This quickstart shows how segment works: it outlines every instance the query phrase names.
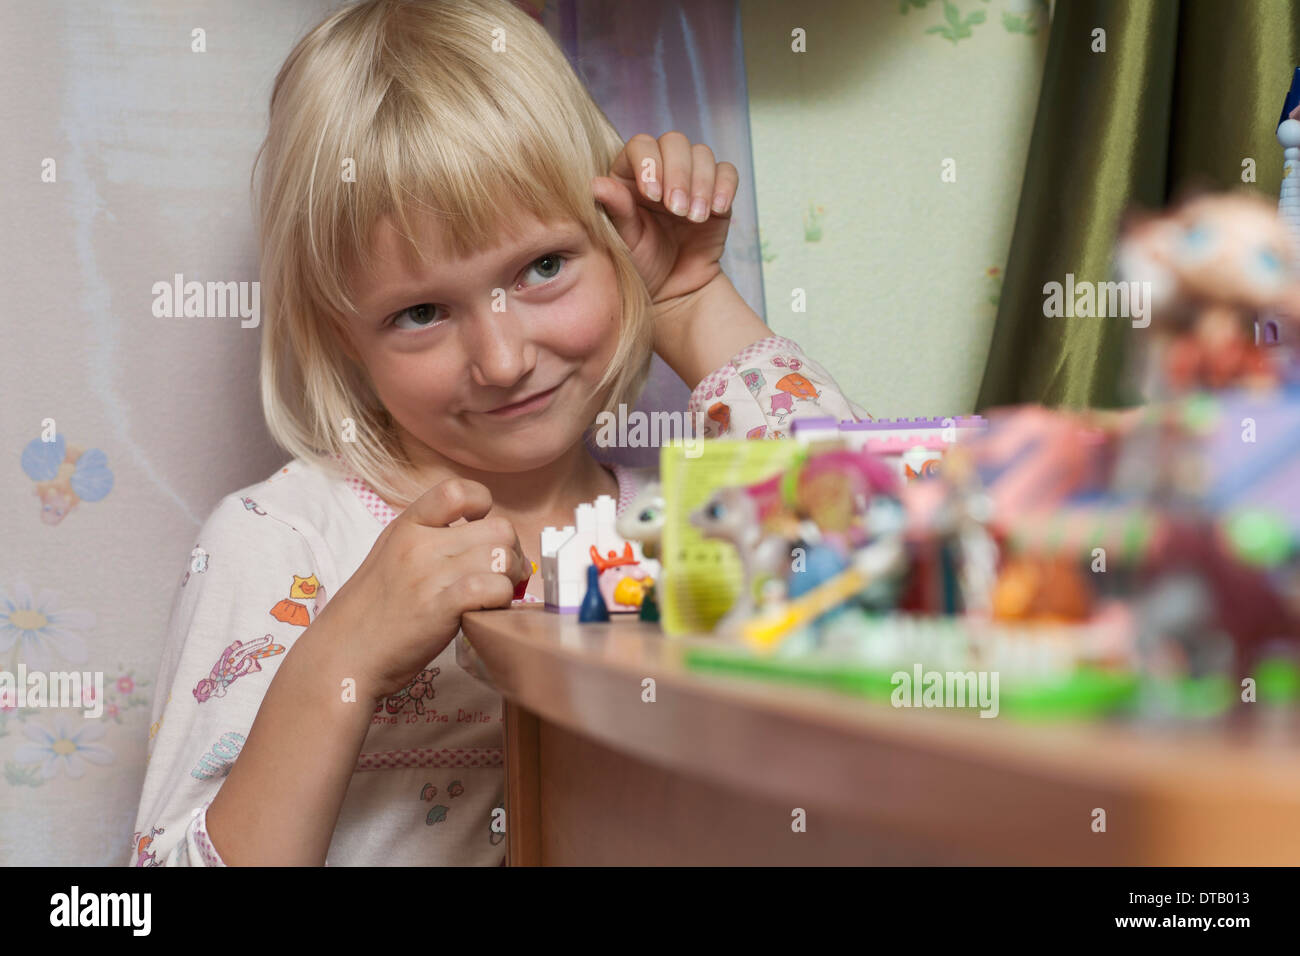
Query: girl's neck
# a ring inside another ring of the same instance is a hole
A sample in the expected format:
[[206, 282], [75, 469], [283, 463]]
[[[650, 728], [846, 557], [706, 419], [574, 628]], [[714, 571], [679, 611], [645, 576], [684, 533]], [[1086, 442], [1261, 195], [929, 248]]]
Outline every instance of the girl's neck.
[[493, 500], [493, 512], [510, 518], [562, 525], [572, 524], [574, 504], [593, 500], [601, 494], [610, 494], [617, 498], [617, 480], [612, 473], [594, 459], [583, 442], [579, 441], [566, 453], [544, 466], [526, 471], [508, 473], [480, 471], [453, 462], [422, 446], [410, 456], [417, 469], [418, 488], [421, 492], [450, 477], [459, 477], [479, 482], [489, 489]]

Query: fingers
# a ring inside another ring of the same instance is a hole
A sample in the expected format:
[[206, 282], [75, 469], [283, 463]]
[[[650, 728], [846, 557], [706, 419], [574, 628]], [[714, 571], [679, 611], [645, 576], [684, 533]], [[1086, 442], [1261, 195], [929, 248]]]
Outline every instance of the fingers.
[[692, 145], [687, 137], [679, 131], [669, 131], [656, 140], [646, 134], [638, 134], [629, 140], [613, 164], [610, 175], [629, 188], [634, 188], [637, 196], [650, 203], [661, 202], [672, 213], [700, 223], [711, 215], [728, 216], [738, 187], [739, 176], [734, 164], [727, 162], [717, 163], [710, 147], [701, 143]]
[[508, 520], [499, 516], [489, 516], [458, 527], [434, 529], [416, 545], [417, 563], [432, 569], [426, 577], [426, 583], [441, 591], [454, 592], [461, 587], [460, 582], [466, 576], [483, 573], [500, 575], [509, 583], [512, 590], [515, 584], [527, 580], [531, 573], [531, 563], [524, 553], [514, 528]]
[[704, 222], [709, 218], [713, 196], [716, 173], [716, 162], [712, 150], [706, 145], [699, 143], [691, 146], [691, 178], [690, 197], [687, 218], [695, 222]]
[[685, 216], [689, 212], [690, 204], [691, 174], [693, 157], [690, 141], [679, 131], [671, 131], [662, 135], [658, 141], [663, 162], [664, 178], [664, 204], [674, 215]]
[[513, 586], [506, 578], [499, 574], [487, 572], [476, 572], [460, 578], [454, 591], [451, 596], [451, 602], [457, 616], [469, 611], [509, 606], [513, 598]]
[[457, 556], [455, 579], [447, 582], [454, 588], [458, 586], [453, 582], [469, 574], [482, 573], [500, 574], [509, 581], [512, 587], [521, 581], [527, 580], [531, 573], [531, 564], [522, 551], [515, 547], [503, 543], [473, 545]]
[[460, 518], [472, 521], [486, 517], [492, 505], [491, 492], [481, 483], [461, 478], [452, 478], [441, 481], [431, 488], [404, 510], [396, 520], [417, 524], [427, 527], [447, 527]]
[[643, 132], [631, 138], [617, 157], [610, 174], [630, 184], [634, 183], [638, 194], [651, 202], [659, 202], [663, 197], [663, 162], [658, 141]]
[[[500, 516], [491, 515], [455, 528], [445, 529], [437, 538], [439, 551], [446, 557], [473, 555], [480, 551], [490, 554], [494, 565], [499, 565], [504, 557], [514, 562], [513, 566], [517, 569], [527, 566], [521, 545], [511, 521]], [[483, 566], [486, 570], [488, 565], [484, 562]]]
[[709, 204], [714, 215], [729, 216], [734, 198], [738, 190], [739, 174], [735, 165], [725, 161], [718, 164], [713, 189], [713, 194]]

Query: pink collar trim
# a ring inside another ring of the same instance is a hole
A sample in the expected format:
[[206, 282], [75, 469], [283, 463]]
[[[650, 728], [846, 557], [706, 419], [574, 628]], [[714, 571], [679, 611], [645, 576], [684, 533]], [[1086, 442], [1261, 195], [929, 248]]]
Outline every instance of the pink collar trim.
[[[399, 513], [390, 505], [363, 479], [349, 471], [343, 479], [365, 508], [383, 526], [387, 526]], [[632, 501], [638, 489], [629, 469], [622, 465], [610, 463], [605, 465], [615, 475], [619, 491], [615, 514], [621, 514]], [[339, 463], [346, 468], [341, 456], [335, 456]]]

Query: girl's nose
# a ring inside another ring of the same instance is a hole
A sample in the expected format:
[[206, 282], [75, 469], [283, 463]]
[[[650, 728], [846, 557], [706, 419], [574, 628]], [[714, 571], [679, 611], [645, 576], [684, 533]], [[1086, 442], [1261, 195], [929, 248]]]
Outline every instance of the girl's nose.
[[534, 362], [535, 352], [523, 331], [519, 319], [509, 311], [495, 312], [488, 307], [478, 312], [467, 325], [465, 345], [473, 381], [482, 386], [508, 387], [514, 385], [530, 371]]

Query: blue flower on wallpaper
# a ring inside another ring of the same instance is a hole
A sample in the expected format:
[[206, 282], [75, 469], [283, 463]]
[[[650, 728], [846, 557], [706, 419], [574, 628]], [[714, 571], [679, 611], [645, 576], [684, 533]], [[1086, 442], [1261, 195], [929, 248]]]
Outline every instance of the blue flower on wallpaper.
[[24, 472], [35, 484], [34, 492], [42, 502], [41, 521], [51, 525], [60, 523], [80, 501], [96, 502], [107, 496], [113, 487], [114, 477], [107, 465], [107, 456], [99, 449], [84, 450], [66, 444], [62, 435], [56, 435], [50, 442], [37, 437], [27, 444], [21, 455], [21, 464]]
[[84, 663], [88, 657], [86, 642], [78, 632], [96, 624], [92, 612], [74, 609], [59, 610], [57, 593], [44, 588], [35, 597], [25, 581], [17, 581], [9, 591], [0, 590], [0, 655], [13, 650], [14, 658], [37, 670], [44, 670], [55, 655], [70, 663]]
[[85, 721], [80, 729], [73, 733], [70, 719], [65, 714], [57, 714], [53, 719], [53, 731], [48, 730], [32, 721], [23, 727], [23, 734], [35, 742], [21, 745], [14, 753], [16, 763], [41, 764], [40, 775], [48, 781], [61, 771], [74, 780], [83, 776], [87, 762], [99, 765], [113, 764], [114, 757], [111, 751], [92, 742], [103, 737], [107, 730], [101, 722]]

